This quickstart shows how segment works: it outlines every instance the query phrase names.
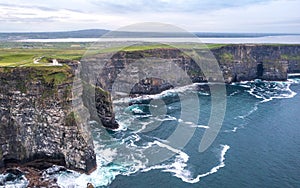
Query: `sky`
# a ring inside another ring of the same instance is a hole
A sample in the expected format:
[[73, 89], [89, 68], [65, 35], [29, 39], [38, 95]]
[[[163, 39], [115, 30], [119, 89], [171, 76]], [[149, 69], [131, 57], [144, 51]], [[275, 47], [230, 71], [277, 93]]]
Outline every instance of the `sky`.
[[57, 1], [49, 0], [32, 0], [28, 1], [22, 0], [0, 0], [0, 32], [29, 32], [52, 31], [65, 31], [87, 29], [104, 29], [115, 30], [127, 25], [145, 22], [157, 22], [171, 24], [191, 32], [223, 32], [246, 33], [300, 33], [300, 0], [176, 0], [90, 0], [61, 0]]

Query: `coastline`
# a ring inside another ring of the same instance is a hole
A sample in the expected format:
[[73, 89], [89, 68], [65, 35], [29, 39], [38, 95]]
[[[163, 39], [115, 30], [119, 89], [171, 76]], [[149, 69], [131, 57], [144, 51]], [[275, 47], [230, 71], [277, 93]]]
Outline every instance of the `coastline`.
[[[213, 49], [212, 50], [223, 69], [221, 70], [226, 73], [225, 77], [226, 83], [249, 81], [259, 78], [272, 81], [282, 80], [286, 80], [289, 73], [299, 73], [298, 66], [300, 60], [297, 55], [300, 49], [300, 45], [259, 45], [228, 45]], [[105, 75], [114, 75], [120, 70], [125, 69], [132, 62], [139, 58], [155, 56], [170, 60], [177, 62], [179, 67], [185, 66], [185, 70], [191, 77], [192, 81], [196, 83], [200, 81], [203, 83], [213, 81], [213, 78], [208, 78], [202, 75], [201, 71], [197, 69], [195, 64], [187, 57], [182, 55], [177, 49], [151, 49], [147, 50], [127, 51], [116, 52], [115, 56], [105, 65], [109, 65], [110, 69], [104, 69], [101, 74], [97, 75], [101, 79], [97, 79], [97, 87], [93, 88], [87, 87], [86, 90], [93, 89], [99, 93], [98, 104], [101, 106], [106, 105], [105, 107], [109, 112], [108, 117], [113, 119], [106, 122], [108, 127], [114, 120], [112, 107], [106, 107], [113, 103], [108, 92], [112, 87], [111, 83], [114, 83], [109, 79], [114, 79], [114, 76], [108, 77]], [[16, 95], [20, 100], [24, 96], [30, 94], [24, 86], [20, 87], [14, 80], [27, 80], [26, 84], [32, 85], [37, 88], [42, 87], [50, 87], [51, 91], [56, 89], [52, 86], [59, 86], [60, 90], [64, 89], [66, 85], [70, 85], [72, 76], [67, 76], [67, 81], [61, 80], [60, 76], [51, 78], [54, 75], [60, 75], [61, 68], [57, 67], [50, 67], [46, 68], [46, 75], [39, 78], [38, 83], [32, 82], [32, 77], [25, 78], [27, 74], [34, 71], [35, 67], [18, 67], [14, 68], [10, 67], [5, 67], [1, 69], [4, 78], [2, 86], [7, 85], [5, 81], [6, 77], [10, 73], [9, 69], [14, 70], [19, 70], [22, 74], [22, 79], [13, 79], [9, 80], [11, 89], [7, 89], [2, 91], [13, 90], [12, 95]], [[146, 95], [148, 91], [155, 91], [149, 94], [156, 94], [161, 93], [171, 87], [165, 87], [165, 82], [153, 77], [140, 83], [139, 87], [135, 90], [135, 94], [142, 95]], [[36, 180], [37, 176], [41, 178], [42, 171], [31, 168], [26, 169], [25, 167], [19, 166], [19, 168], [28, 171], [27, 179], [39, 183], [44, 183]], [[93, 61], [85, 61], [85, 69], [97, 71], [103, 67], [94, 67]], [[265, 67], [262, 73], [259, 74], [258, 64], [264, 64]], [[90, 165], [88, 173], [97, 169], [95, 165], [92, 169]], [[105, 121], [107, 114], [101, 114]], [[22, 72], [22, 70], [31, 70], [28, 72]], [[84, 101], [92, 104], [93, 101]], [[43, 91], [41, 88], [35, 90]], [[133, 76], [138, 72], [133, 72]], [[162, 67], [160, 70], [165, 71]], [[123, 81], [127, 82], [128, 78]], [[41, 68], [36, 69], [41, 71]], [[71, 61], [70, 63], [77, 63]], [[89, 135], [92, 133], [85, 133]], [[55, 70], [53, 75], [52, 71]], [[67, 70], [72, 71], [69, 68]], [[3, 93], [4, 95], [9, 94]], [[39, 96], [38, 92], [36, 95]], [[104, 58], [103, 60], [108, 60]], [[73, 120], [68, 123], [73, 122]]]

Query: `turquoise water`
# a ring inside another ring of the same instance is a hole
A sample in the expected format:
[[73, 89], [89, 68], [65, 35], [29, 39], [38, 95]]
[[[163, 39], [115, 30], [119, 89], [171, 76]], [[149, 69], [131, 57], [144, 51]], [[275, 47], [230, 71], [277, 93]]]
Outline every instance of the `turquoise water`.
[[[227, 107], [223, 125], [216, 139], [210, 147], [202, 153], [197, 150], [204, 132], [209, 129], [208, 124], [211, 108], [211, 97], [208, 89], [200, 90], [196, 84], [179, 90], [171, 90], [159, 95], [133, 101], [134, 105], [128, 106], [129, 98], [115, 101], [115, 109], [117, 113], [117, 118], [121, 125], [121, 129], [115, 132], [108, 132], [96, 124], [92, 123], [94, 137], [98, 160], [98, 169], [89, 176], [72, 173], [66, 173], [58, 175], [58, 180], [60, 184], [65, 186], [72, 185], [79, 187], [84, 187], [88, 181], [99, 187], [191, 187], [300, 187], [300, 141], [299, 137], [300, 129], [300, 95], [296, 94], [300, 92], [299, 79], [292, 79], [287, 82], [263, 82], [259, 80], [237, 84], [227, 86]], [[188, 143], [183, 149], [173, 147], [172, 143], [166, 142], [167, 138], [173, 134], [179, 123], [196, 130]], [[198, 122], [191, 122], [180, 119], [182, 111], [182, 100], [191, 107], [188, 111], [191, 116], [195, 114], [195, 110], [200, 110]], [[165, 161], [158, 160], [153, 163], [153, 156], [159, 155], [170, 154]], [[193, 109], [195, 102], [191, 96], [196, 94], [199, 98], [199, 108]]]

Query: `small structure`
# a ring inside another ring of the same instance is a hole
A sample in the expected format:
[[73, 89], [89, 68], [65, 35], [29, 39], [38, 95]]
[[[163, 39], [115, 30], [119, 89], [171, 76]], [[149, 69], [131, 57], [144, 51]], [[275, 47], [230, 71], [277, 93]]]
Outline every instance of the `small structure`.
[[55, 66], [62, 66], [62, 64], [58, 63], [59, 62], [55, 59], [52, 60], [52, 65]]

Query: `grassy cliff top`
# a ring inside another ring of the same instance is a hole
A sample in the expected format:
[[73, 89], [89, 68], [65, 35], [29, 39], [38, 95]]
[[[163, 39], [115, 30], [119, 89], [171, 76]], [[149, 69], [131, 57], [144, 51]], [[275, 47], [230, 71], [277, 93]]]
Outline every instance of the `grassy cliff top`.
[[[134, 45], [125, 47], [121, 45], [112, 45], [118, 47], [108, 47], [106, 46], [111, 46], [110, 43], [102, 44], [106, 47], [100, 47], [95, 46], [91, 43], [0, 43], [0, 67], [32, 67], [49, 66], [53, 59], [72, 60], [80, 60], [88, 51], [88, 54], [107, 53], [111, 53], [121, 51], [141, 51], [145, 50], [178, 48], [181, 49], [214, 49], [235, 44], [210, 44], [182, 43], [175, 43], [171, 45], [162, 44], [156, 43], [158, 44], [149, 43], [141, 45]], [[267, 44], [265, 45], [272, 46], [284, 46], [284, 44]]]
[[[93, 54], [100, 53], [109, 53], [121, 51], [136, 51], [156, 49], [173, 48], [203, 48], [205, 45], [185, 44], [177, 44], [173, 46], [162, 44], [155, 44], [137, 45], [125, 47], [121, 45], [115, 45], [118, 47], [97, 47], [87, 48], [93, 44], [81, 43], [50, 43], [46, 43], [43, 45], [39, 43], [17, 43], [3, 44], [3, 42], [0, 46], [0, 67], [17, 67], [28, 66], [32, 67], [41, 66], [47, 66], [52, 63], [52, 59], [80, 60], [86, 52]], [[225, 45], [221, 44], [210, 44], [206, 46], [209, 48], [217, 48]]]
[[[46, 66], [49, 62], [50, 64], [50, 59], [61, 59], [80, 60], [85, 51], [85, 50], [80, 49], [74, 50], [68, 49], [64, 50], [58, 49], [24, 49], [16, 48], [14, 49], [0, 49], [0, 66], [2, 67], [9, 66], [13, 67], [18, 66]], [[40, 62], [38, 63], [34, 63], [35, 61]]]

